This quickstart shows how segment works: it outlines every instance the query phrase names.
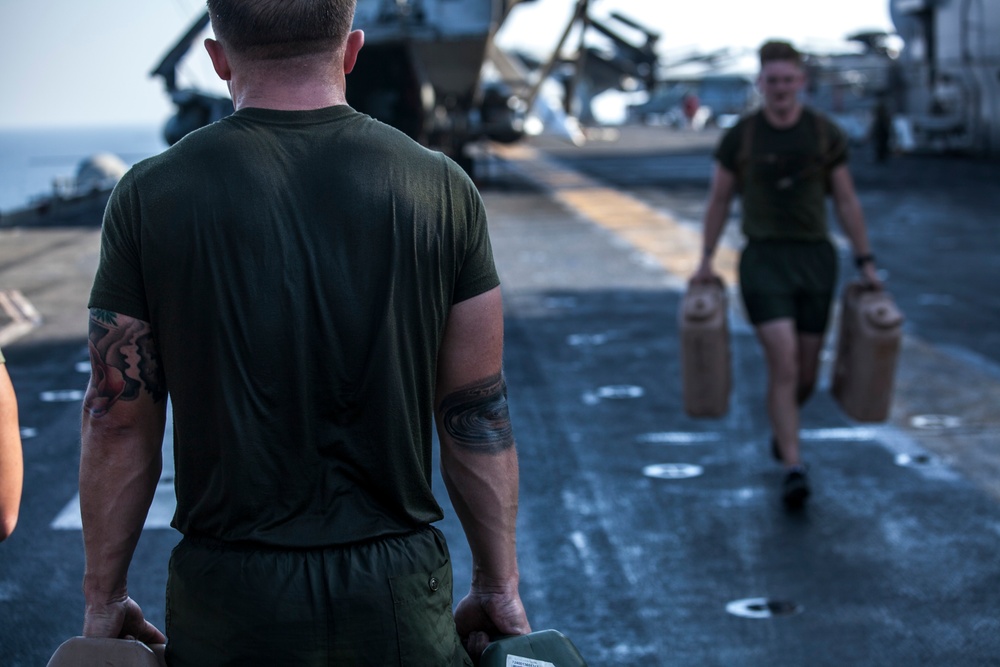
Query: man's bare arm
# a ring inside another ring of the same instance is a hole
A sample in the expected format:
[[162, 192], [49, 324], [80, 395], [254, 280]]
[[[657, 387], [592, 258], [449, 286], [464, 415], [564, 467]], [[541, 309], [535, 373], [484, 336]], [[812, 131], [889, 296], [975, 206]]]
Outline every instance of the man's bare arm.
[[166, 411], [166, 388], [156, 346], [148, 323], [120, 314], [94, 309], [90, 316], [89, 339], [92, 373], [83, 406], [80, 476], [80, 499], [86, 560], [84, 578], [85, 610], [84, 635], [102, 637], [133, 636], [143, 641], [162, 642], [162, 634], [142, 619], [141, 611], [127, 596], [128, 569], [156, 488], [162, 465], [161, 451]]
[[711, 268], [713, 257], [723, 230], [728, 219], [731, 206], [736, 190], [735, 175], [716, 161], [714, 169], [711, 188], [703, 220], [703, 244], [702, 255], [699, 267], [694, 277], [697, 280], [708, 280], [714, 275]]
[[13, 532], [18, 519], [23, 480], [23, 457], [18, 418], [18, 410], [15, 392], [7, 371], [6, 364], [0, 362], [0, 542], [5, 539]]
[[455, 305], [452, 309], [439, 355], [436, 416], [441, 449], [442, 472], [452, 503], [465, 531], [473, 557], [473, 579], [471, 592], [456, 608], [456, 624], [471, 655], [481, 653], [489, 634], [519, 634], [531, 631], [518, 594], [519, 579], [515, 533], [518, 504], [518, 460], [508, 411], [505, 381], [502, 372], [503, 332], [502, 302], [499, 287], [491, 291]]
[[856, 192], [848, 166], [844, 164], [834, 169], [831, 174], [831, 187], [834, 205], [840, 225], [851, 243], [855, 257], [868, 257], [872, 258], [862, 264], [859, 268], [866, 280], [875, 286], [882, 285], [877, 275], [862, 208]]

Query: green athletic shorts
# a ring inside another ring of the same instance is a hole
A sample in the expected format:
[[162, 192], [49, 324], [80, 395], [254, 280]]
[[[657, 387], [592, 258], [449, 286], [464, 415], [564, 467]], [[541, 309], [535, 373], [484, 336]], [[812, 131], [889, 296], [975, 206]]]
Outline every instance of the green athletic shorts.
[[428, 527], [413, 533], [349, 546], [314, 550], [279, 550], [248, 546], [234, 546], [215, 541], [184, 538], [171, 553], [167, 583], [166, 658], [171, 667], [273, 666], [317, 666], [340, 665], [382, 667], [471, 667], [472, 663], [458, 639], [452, 611], [452, 569], [444, 537], [436, 528]]
[[741, 295], [750, 321], [754, 326], [777, 319], [789, 318], [794, 320], [797, 332], [822, 335], [826, 330], [837, 278], [837, 254], [830, 241], [767, 240], [763, 241], [750, 241], [743, 250], [739, 267]]

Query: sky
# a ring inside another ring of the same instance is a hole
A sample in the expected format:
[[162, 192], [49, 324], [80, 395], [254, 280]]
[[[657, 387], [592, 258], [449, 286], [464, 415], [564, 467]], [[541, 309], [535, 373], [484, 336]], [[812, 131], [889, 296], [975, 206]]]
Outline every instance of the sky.
[[[173, 112], [160, 80], [148, 76], [169, 49], [203, 11], [204, 2], [193, 0], [0, 0], [0, 128], [68, 126], [161, 125]], [[888, 0], [841, 0], [823, 3], [806, 0], [591, 0], [591, 13], [600, 20], [615, 10], [661, 33], [660, 44], [666, 57], [726, 48], [749, 51], [770, 37], [782, 37], [806, 49], [832, 51], [843, 49], [845, 35], [867, 29], [892, 31]], [[545, 54], [552, 49], [571, 15], [576, 0], [537, 0], [515, 8], [498, 35], [499, 44]], [[185, 72], [188, 82], [222, 92], [199, 43], [192, 50]]]

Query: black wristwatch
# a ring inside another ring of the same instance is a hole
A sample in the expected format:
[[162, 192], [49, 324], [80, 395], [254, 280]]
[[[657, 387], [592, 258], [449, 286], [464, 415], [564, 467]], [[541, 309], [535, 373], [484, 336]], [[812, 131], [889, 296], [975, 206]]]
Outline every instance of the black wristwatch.
[[870, 263], [874, 263], [875, 259], [874, 254], [858, 255], [854, 257], [854, 262], [857, 268], [861, 269], [864, 265]]

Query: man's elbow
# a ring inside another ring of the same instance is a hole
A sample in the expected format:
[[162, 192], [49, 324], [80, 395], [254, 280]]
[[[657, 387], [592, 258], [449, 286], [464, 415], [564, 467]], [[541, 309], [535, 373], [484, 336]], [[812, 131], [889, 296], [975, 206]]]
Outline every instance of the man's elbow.
[[113, 442], [132, 439], [145, 435], [150, 425], [144, 415], [137, 412], [120, 409], [99, 414], [84, 409], [82, 423], [82, 435], [85, 440]]
[[834, 206], [838, 216], [842, 222], [849, 224], [859, 216], [862, 210], [859, 200], [855, 197], [845, 197], [834, 199]]

